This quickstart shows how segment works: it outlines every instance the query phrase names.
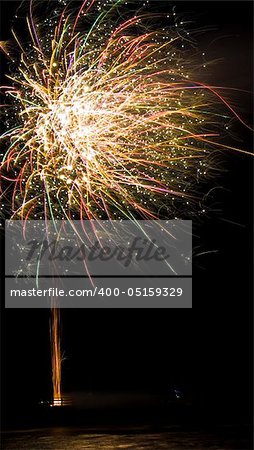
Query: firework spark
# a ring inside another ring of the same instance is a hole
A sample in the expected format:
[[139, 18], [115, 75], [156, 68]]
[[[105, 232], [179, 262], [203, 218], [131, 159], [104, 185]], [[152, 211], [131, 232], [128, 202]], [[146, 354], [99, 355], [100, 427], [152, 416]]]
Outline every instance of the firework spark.
[[52, 303], [50, 328], [51, 334], [51, 357], [52, 373], [53, 395], [53, 401], [52, 406], [62, 406], [62, 400], [61, 377], [61, 371], [62, 359], [61, 350], [60, 327], [60, 311], [55, 305], [54, 300]]

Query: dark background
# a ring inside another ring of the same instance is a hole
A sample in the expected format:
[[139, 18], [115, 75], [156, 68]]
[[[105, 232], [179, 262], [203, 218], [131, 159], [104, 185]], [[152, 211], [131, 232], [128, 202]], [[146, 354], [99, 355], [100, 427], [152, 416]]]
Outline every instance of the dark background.
[[[184, 386], [199, 400], [205, 414], [226, 421], [251, 422], [252, 378], [252, 243], [252, 157], [245, 155], [229, 152], [223, 155], [223, 173], [212, 184], [218, 188], [209, 198], [209, 213], [197, 222], [194, 246], [199, 252], [216, 251], [195, 258], [193, 274], [193, 310], [62, 310], [63, 346], [66, 358], [63, 367], [63, 380], [64, 390], [134, 390], [163, 391], [173, 384]], [[50, 377], [49, 310], [5, 310], [2, 294], [2, 403], [4, 416], [14, 417], [21, 410], [51, 396]], [[221, 59], [212, 69], [210, 83], [252, 91], [252, 2], [169, 2], [157, 1], [158, 8], [168, 11], [176, 4], [176, 12], [181, 16], [195, 20], [195, 27], [205, 30], [197, 39], [201, 51], [206, 51], [206, 60]], [[251, 94], [231, 91], [228, 95], [233, 105], [246, 121], [251, 125]], [[10, 37], [11, 20], [19, 2], [2, 2], [2, 40]], [[252, 151], [252, 133], [239, 123], [234, 123], [234, 132], [238, 137], [235, 145], [244, 149]]]

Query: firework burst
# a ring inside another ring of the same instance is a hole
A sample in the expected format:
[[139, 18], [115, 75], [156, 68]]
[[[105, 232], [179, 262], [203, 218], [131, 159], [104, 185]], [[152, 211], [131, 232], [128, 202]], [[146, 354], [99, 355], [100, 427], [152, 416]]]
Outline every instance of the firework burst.
[[[174, 27], [165, 27], [160, 32], [151, 30], [151, 17], [146, 14], [136, 15], [126, 20], [120, 18], [117, 8], [122, 1], [106, 2], [105, 10], [100, 11], [100, 2], [85, 0], [76, 15], [68, 13], [68, 6], [56, 17], [47, 18], [43, 24], [34, 22], [31, 9], [27, 21], [31, 42], [26, 51], [14, 30], [13, 32], [20, 54], [17, 70], [11, 77], [12, 87], [6, 90], [7, 95], [13, 99], [15, 126], [8, 129], [1, 139], [9, 140], [9, 148], [4, 157], [1, 166], [3, 189], [12, 189], [12, 218], [101, 218], [105, 217], [122, 218], [132, 218], [135, 214], [147, 218], [155, 218], [159, 209], [164, 203], [176, 198], [188, 202], [190, 195], [189, 188], [198, 176], [206, 172], [206, 157], [217, 145], [210, 140], [218, 134], [218, 118], [215, 112], [218, 105], [218, 95], [208, 87], [193, 81], [197, 66], [184, 49], [185, 41]], [[113, 26], [113, 19], [118, 13], [118, 22]], [[93, 19], [88, 29], [90, 14]]]

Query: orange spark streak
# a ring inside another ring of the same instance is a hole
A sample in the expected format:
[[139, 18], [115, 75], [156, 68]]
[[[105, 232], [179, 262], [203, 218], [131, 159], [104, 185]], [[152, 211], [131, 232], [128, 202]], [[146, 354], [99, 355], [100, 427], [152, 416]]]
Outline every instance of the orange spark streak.
[[60, 327], [60, 312], [59, 308], [55, 307], [54, 302], [54, 298], [52, 302], [51, 315], [50, 329], [51, 341], [51, 353], [52, 373], [53, 395], [53, 406], [61, 406], [62, 402], [61, 381], [61, 369], [62, 361], [61, 350]]

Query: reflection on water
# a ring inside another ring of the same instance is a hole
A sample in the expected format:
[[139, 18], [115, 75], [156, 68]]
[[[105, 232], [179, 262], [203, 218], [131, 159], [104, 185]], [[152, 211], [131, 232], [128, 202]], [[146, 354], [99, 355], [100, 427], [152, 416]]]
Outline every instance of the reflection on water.
[[170, 431], [159, 433], [146, 432], [132, 433], [114, 433], [110, 434], [86, 433], [84, 431], [65, 428], [55, 428], [43, 430], [34, 430], [11, 432], [4, 433], [2, 450], [84, 450], [88, 449], [93, 450], [118, 450], [122, 449], [143, 450], [186, 450], [190, 449], [195, 450], [216, 450], [251, 449], [250, 443], [248, 445], [247, 439], [236, 437], [233, 429], [224, 430], [223, 434], [213, 434], [196, 432]]

